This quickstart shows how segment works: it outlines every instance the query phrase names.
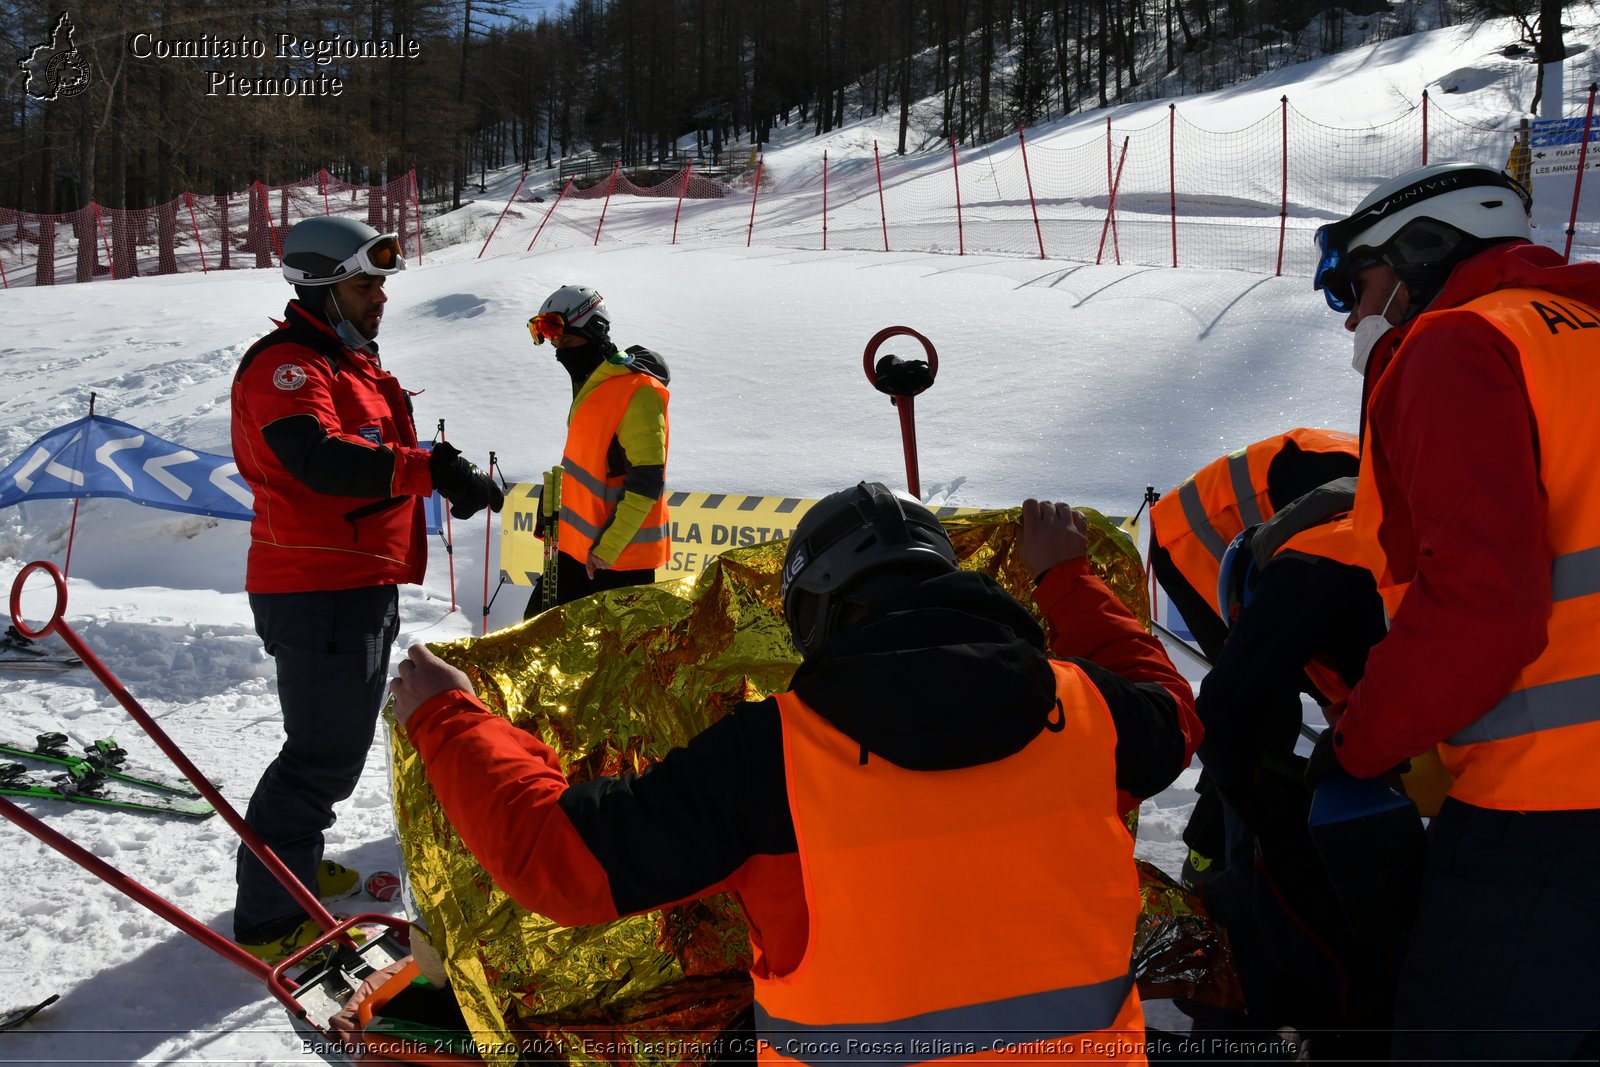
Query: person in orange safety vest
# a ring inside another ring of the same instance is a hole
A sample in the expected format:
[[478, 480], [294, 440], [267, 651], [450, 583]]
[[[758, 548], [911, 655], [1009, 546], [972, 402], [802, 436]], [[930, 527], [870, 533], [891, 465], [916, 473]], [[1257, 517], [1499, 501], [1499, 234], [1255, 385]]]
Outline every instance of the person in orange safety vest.
[[1353, 516], [1358, 542], [1390, 616], [1388, 634], [1371, 650], [1363, 677], [1311, 762], [1312, 776], [1336, 763], [1357, 777], [1378, 777], [1436, 744], [1454, 783], [1432, 823], [1421, 898], [1396, 1001], [1394, 1059], [1408, 1062], [1593, 1060], [1600, 1019], [1600, 915], [1593, 892], [1600, 870], [1600, 513], [1592, 474], [1600, 433], [1592, 408], [1600, 379], [1600, 263], [1566, 263], [1560, 254], [1530, 241], [1530, 198], [1516, 180], [1488, 165], [1443, 162], [1411, 171], [1378, 186], [1349, 217], [1317, 231], [1320, 259], [1314, 283], [1355, 336], [1355, 365], [1366, 380], [1363, 455]]
[[455, 829], [497, 884], [522, 905], [568, 926], [595, 923], [730, 889], [743, 907], [752, 931], [758, 1050], [764, 1062], [822, 1062], [836, 1039], [853, 1038], [852, 1060], [901, 1064], [974, 1057], [1103, 1059], [1109, 1042], [1127, 1052], [1118, 1062], [1143, 1063], [1144, 1021], [1130, 961], [1140, 894], [1124, 812], [1173, 782], [1199, 739], [1188, 685], [1159, 645], [1087, 566], [1085, 521], [1062, 503], [1026, 501], [1017, 553], [1038, 579], [1033, 597], [1054, 631], [1052, 644], [1027, 610], [987, 576], [962, 569], [940, 523], [926, 508], [875, 483], [863, 483], [814, 504], [790, 540], [782, 577], [784, 614], [803, 660], [788, 691], [739, 706], [641, 775], [568, 783], [551, 749], [483, 708], [465, 676], [416, 644], [392, 684], [397, 712]]
[[642, 345], [621, 349], [610, 339], [610, 315], [600, 294], [589, 286], [565, 285], [551, 294], [528, 324], [535, 345], [550, 341], [558, 361], [571, 377], [573, 392], [562, 459], [554, 598], [535, 588], [523, 616], [530, 617], [547, 604], [567, 603], [596, 591], [652, 583], [656, 570], [670, 559], [670, 519], [665, 492], [669, 431], [668, 411], [670, 374], [663, 357]]

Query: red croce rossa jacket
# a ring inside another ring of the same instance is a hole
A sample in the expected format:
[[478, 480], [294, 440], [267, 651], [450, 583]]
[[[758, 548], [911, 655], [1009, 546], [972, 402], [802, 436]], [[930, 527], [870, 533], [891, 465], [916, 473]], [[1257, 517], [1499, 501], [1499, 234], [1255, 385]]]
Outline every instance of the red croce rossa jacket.
[[232, 387], [232, 437], [235, 460], [255, 499], [245, 588], [252, 593], [325, 591], [422, 581], [427, 562], [423, 498], [433, 491], [427, 451], [418, 447], [409, 400], [396, 378], [381, 367], [375, 355], [347, 348], [323, 320], [291, 300], [280, 328], [255, 343], [243, 358]]

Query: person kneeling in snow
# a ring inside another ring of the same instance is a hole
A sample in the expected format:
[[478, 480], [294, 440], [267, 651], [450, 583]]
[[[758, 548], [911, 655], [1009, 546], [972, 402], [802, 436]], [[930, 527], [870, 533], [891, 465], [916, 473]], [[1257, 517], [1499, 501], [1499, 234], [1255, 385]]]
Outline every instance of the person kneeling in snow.
[[568, 783], [551, 749], [482, 707], [465, 675], [415, 644], [391, 685], [396, 710], [450, 819], [476, 858], [518, 904], [569, 926], [597, 923], [726, 890], [740, 899], [751, 929], [758, 1038], [786, 1055], [843, 1025], [853, 1037], [978, 1042], [982, 1049], [1077, 1034], [1144, 1038], [1131, 958], [1140, 896], [1124, 811], [1170, 784], [1187, 763], [1199, 735], [1189, 684], [1086, 562], [1086, 523], [1064, 504], [1026, 501], [1017, 552], [1039, 581], [1034, 597], [1056, 632], [1052, 660], [1042, 630], [1026, 609], [984, 574], [959, 570], [950, 541], [932, 512], [876, 483], [864, 483], [820, 500], [803, 518], [789, 544], [781, 583], [785, 617], [803, 659], [789, 691], [737, 708], [640, 775]]

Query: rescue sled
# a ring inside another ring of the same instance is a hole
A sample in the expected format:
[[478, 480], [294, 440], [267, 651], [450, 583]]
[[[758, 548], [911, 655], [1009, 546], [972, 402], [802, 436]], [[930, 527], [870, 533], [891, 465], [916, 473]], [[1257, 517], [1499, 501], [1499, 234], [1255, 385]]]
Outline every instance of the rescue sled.
[[[322, 936], [273, 967], [5, 798], [0, 796], [0, 815], [261, 981], [290, 1014], [291, 1024], [307, 1040], [307, 1049], [333, 1064], [482, 1064], [463, 1025], [456, 1029], [453, 994], [427, 986], [432, 996], [421, 995], [415, 962], [410, 957], [407, 921], [373, 912], [339, 920], [290, 871], [64, 620], [67, 587], [61, 572], [50, 562], [36, 561], [21, 569], [11, 589], [10, 612], [17, 631], [30, 640], [57, 633], [322, 929]], [[54, 582], [56, 598], [51, 618], [39, 629], [29, 629], [22, 616], [21, 597], [29, 576], [42, 570]], [[392, 1007], [405, 1000], [426, 1002], [421, 1011], [396, 1012]]]

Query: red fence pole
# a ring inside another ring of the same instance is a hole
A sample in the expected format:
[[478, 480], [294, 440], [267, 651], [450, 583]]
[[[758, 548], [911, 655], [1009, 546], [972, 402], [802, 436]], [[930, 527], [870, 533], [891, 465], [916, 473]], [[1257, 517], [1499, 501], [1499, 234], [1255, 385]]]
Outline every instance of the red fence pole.
[[887, 233], [886, 212], [881, 174], [881, 165], [877, 140], [874, 139], [874, 155], [878, 192], [880, 203], [880, 214], [883, 229], [884, 251], [888, 252], [890, 248]]
[[97, 203], [92, 202], [91, 206], [106, 256], [111, 279], [116, 281], [116, 263], [111, 251], [105, 230], [102, 214]]
[[764, 165], [764, 154], [758, 157], [758, 166], [755, 176], [750, 219], [747, 231], [747, 247], [750, 247], [753, 236], [753, 225], [759, 193], [760, 183]]
[[1125, 159], [1130, 137], [1125, 136], [1119, 160], [1117, 164], [1109, 198], [1107, 216], [1104, 224], [1099, 248], [1097, 252], [1096, 264], [1100, 265], [1108, 230], [1113, 233], [1113, 245], [1118, 265], [1120, 265], [1120, 251], [1117, 245], [1114, 233], [1114, 219], [1117, 191], [1120, 184], [1120, 177]]
[[964, 235], [959, 184], [959, 173], [957, 155], [956, 141], [953, 134], [950, 139], [952, 158], [952, 171], [954, 179], [957, 217], [958, 225], [958, 255], [964, 255]]
[[1579, 157], [1571, 210], [1564, 249], [1564, 257], [1570, 259], [1570, 252], [1575, 232], [1575, 225], [1583, 181], [1590, 133], [1593, 123], [1597, 84], [1592, 82], [1589, 88], [1589, 97], [1584, 128]]
[[598, 242], [609, 205], [609, 201], [613, 192], [616, 178], [620, 164], [620, 160], [614, 160], [613, 168], [608, 183], [607, 193], [602, 209], [602, 213], [598, 222], [594, 238], [593, 244], [597, 246]]
[[525, 182], [527, 177], [526, 170], [512, 196], [507, 202], [490, 234], [486, 238], [485, 242], [476, 258], [480, 259], [488, 247], [516, 196]]
[[[443, 532], [449, 564], [449, 574], [451, 594], [451, 612], [457, 611], [455, 573], [453, 553], [453, 539], [452, 518], [449, 504], [447, 500], [440, 509], [443, 513], [445, 528]], [[445, 420], [441, 417], [438, 421], [438, 430], [437, 434], [439, 441], [447, 440], [445, 433]]]
[[264, 221], [268, 229], [273, 254], [278, 256], [281, 266], [281, 243], [276, 233], [276, 228], [273, 223], [268, 194], [268, 188], [262, 183], [257, 182], [261, 200]]
[[827, 251], [827, 189], [828, 153], [825, 148], [823, 156], [822, 179], [822, 250]]
[[671, 244], [675, 245], [682, 205], [692, 172], [693, 160], [687, 162], [675, 212], [673, 232]]
[[1175, 175], [1175, 103], [1169, 105], [1169, 187], [1171, 222], [1172, 248], [1173, 252], [1172, 265], [1175, 269], [1178, 265]]
[[1038, 216], [1027, 156], [1023, 128], [1018, 126], [1019, 146], [1024, 164], [1025, 178], [1030, 201], [1030, 207], [1033, 217], [1041, 260], [1046, 258]]
[[198, 228], [198, 224], [191, 194], [186, 190], [184, 195], [189, 212], [201, 261], [203, 275], [208, 272], [203, 246]]
[[[70, 577], [70, 565], [75, 535], [75, 528], [81, 498], [74, 496], [65, 560], [63, 566], [63, 577]], [[88, 438], [91, 431], [97, 394], [91, 391], [88, 420], [85, 425], [82, 438], [83, 446], [80, 450], [79, 468], [84, 467], [81, 454], [87, 447]]]
[[331, 208], [329, 201], [327, 188], [328, 182], [328, 174], [325, 168], [319, 168], [319, 182], [320, 190], [323, 196], [325, 209], [325, 216], [331, 215]]
[[555, 202], [551, 205], [529, 245], [526, 251], [531, 251], [546, 224], [556, 208], [570, 189], [575, 179], [570, 177]]
[[1280, 238], [1275, 275], [1281, 276], [1286, 232], [1287, 210], [1288, 158], [1287, 95], [1281, 96], [1282, 149], [1282, 194], [1280, 212]]
[[1424, 88], [1422, 95], [1422, 140], [1421, 165], [1426, 166], [1428, 162], [1429, 146], [1429, 92]]
[[420, 207], [414, 166], [409, 173], [412, 196], [414, 218], [416, 225], [416, 238], [417, 262], [420, 267], [423, 261], [422, 226], [420, 214]]

